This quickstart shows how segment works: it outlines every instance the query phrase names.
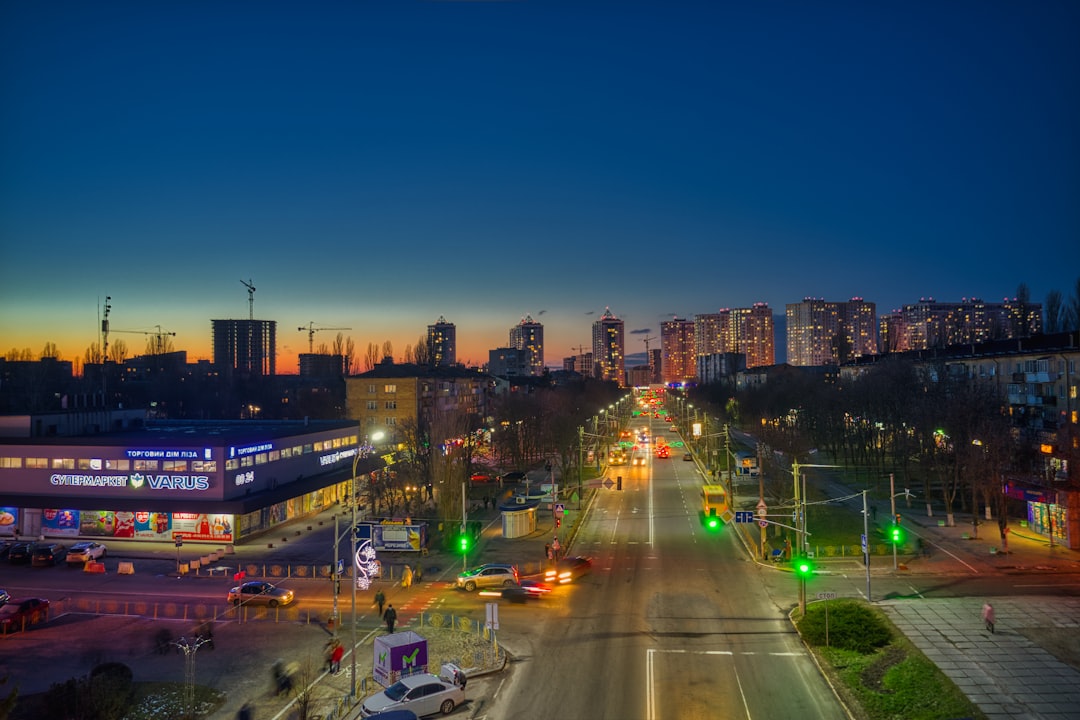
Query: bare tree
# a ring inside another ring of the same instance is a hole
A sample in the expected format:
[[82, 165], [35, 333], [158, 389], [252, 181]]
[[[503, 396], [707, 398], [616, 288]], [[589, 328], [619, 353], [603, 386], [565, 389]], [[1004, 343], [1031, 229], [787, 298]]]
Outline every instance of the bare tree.
[[382, 358], [386, 358], [393, 359], [393, 345], [391, 341], [387, 340], [388, 341], [384, 341], [382, 348]]
[[61, 357], [58, 349], [55, 343], [47, 342], [44, 347], [39, 357], [43, 359], [45, 358], [58, 359]]
[[1057, 333], [1063, 331], [1064, 327], [1066, 309], [1061, 292], [1055, 289], [1048, 292], [1045, 302], [1045, 320], [1044, 329], [1047, 334]]
[[101, 347], [97, 342], [93, 342], [85, 351], [83, 357], [83, 364], [100, 364], [103, 360]]
[[110, 345], [107, 359], [117, 364], [123, 363], [126, 359], [128, 355], [128, 348], [126, 342], [121, 339], [116, 340]]
[[364, 371], [371, 371], [382, 359], [379, 354], [379, 346], [375, 343], [369, 343], [364, 356]]
[[414, 361], [418, 366], [429, 367], [432, 363], [430, 349], [425, 336], [421, 335], [416, 342], [413, 349]]

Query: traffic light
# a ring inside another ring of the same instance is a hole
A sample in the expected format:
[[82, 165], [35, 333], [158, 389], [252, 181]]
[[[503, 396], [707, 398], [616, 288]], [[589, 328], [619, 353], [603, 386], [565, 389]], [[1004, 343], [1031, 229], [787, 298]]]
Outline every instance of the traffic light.
[[894, 524], [890, 529], [889, 538], [892, 543], [898, 545], [902, 545], [904, 538], [904, 534], [903, 530], [898, 524]]
[[705, 527], [708, 531], [715, 532], [719, 531], [721, 527], [721, 519], [714, 515], [705, 516]]
[[794, 558], [793, 564], [795, 572], [799, 577], [805, 579], [811, 577], [813, 573], [813, 564], [808, 558], [804, 557]]
[[555, 528], [557, 529], [561, 527], [561, 518], [556, 518], [555, 523]]
[[471, 547], [471, 539], [468, 533], [463, 530], [459, 533], [458, 540], [458, 549], [460, 553], [467, 554]]

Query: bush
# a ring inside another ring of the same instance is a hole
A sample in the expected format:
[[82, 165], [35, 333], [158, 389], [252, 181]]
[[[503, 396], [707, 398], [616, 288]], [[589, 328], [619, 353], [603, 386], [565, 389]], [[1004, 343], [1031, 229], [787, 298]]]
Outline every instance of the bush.
[[886, 622], [878, 613], [861, 601], [851, 600], [837, 600], [809, 605], [806, 614], [796, 624], [806, 642], [813, 646], [826, 646], [826, 628], [830, 647], [868, 654], [888, 644], [892, 639], [892, 634]]

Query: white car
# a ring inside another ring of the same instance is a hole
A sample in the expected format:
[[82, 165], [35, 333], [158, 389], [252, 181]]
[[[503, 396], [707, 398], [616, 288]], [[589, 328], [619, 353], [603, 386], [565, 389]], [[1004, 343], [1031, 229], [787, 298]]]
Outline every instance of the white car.
[[361, 716], [366, 718], [389, 710], [409, 710], [421, 717], [438, 713], [448, 714], [465, 701], [465, 692], [460, 686], [429, 672], [404, 677], [383, 691], [370, 697], [363, 702], [361, 709]]
[[84, 564], [89, 561], [99, 561], [106, 557], [107, 553], [106, 546], [101, 543], [90, 541], [75, 543], [69, 548], [66, 560], [67, 564]]

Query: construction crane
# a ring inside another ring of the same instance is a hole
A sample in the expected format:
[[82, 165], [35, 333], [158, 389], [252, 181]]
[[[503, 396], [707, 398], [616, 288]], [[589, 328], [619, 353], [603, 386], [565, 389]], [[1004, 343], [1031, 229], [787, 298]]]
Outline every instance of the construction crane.
[[650, 341], [654, 340], [659, 338], [645, 335], [647, 336], [643, 340], [645, 344], [646, 353], [648, 358], [649, 350], [649, 345]]
[[154, 342], [152, 346], [154, 355], [159, 355], [164, 354], [166, 345], [165, 337], [176, 336], [175, 332], [164, 331], [160, 325], [155, 325], [156, 332], [152, 331], [134, 330], [110, 330], [114, 333], [121, 333], [140, 334], [154, 337]]
[[249, 320], [253, 320], [253, 304], [254, 294], [256, 289], [250, 279], [246, 282], [242, 280], [240, 282], [247, 288], [249, 299]]
[[313, 355], [313, 342], [315, 333], [319, 331], [333, 331], [350, 330], [353, 328], [345, 327], [315, 327], [313, 322], [309, 322], [308, 327], [298, 327], [298, 331], [307, 331], [309, 338], [309, 353]]

